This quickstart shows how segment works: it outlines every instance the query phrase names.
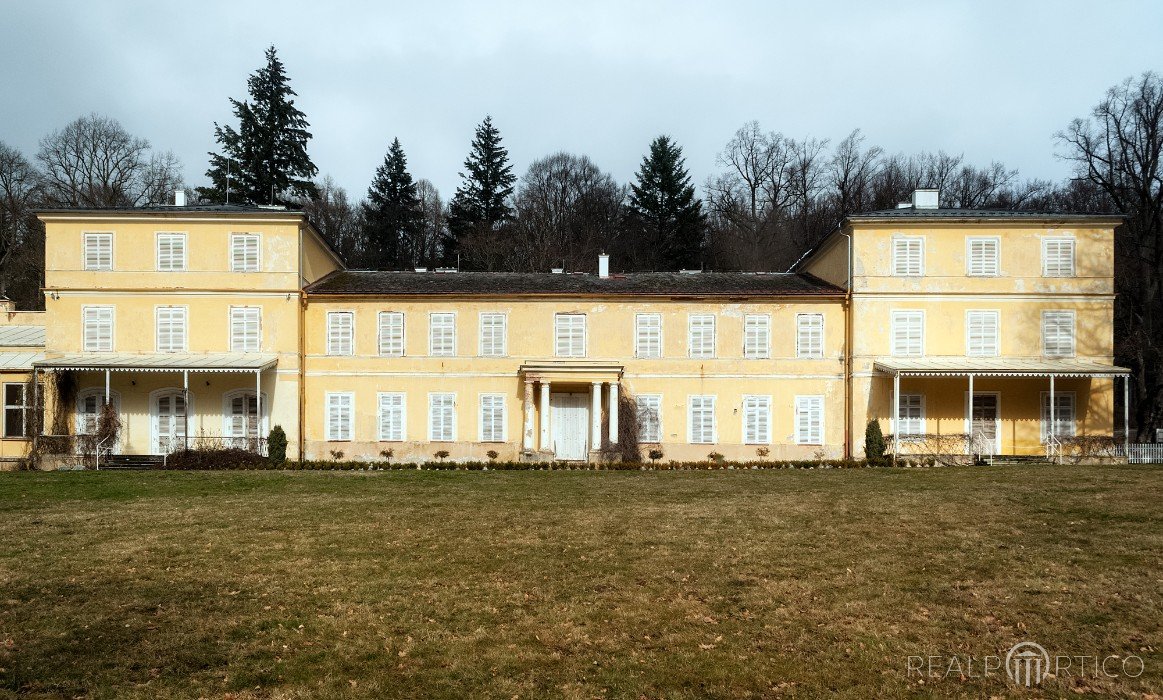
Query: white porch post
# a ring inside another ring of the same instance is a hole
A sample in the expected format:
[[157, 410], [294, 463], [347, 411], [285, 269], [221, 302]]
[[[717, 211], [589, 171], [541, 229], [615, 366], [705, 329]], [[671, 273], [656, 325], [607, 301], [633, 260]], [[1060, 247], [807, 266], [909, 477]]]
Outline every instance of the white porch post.
[[974, 446], [974, 374], [968, 373], [968, 402], [967, 404], [969, 443], [967, 451], [972, 457]]
[[184, 428], [183, 443], [183, 448], [188, 450], [189, 434], [188, 408], [189, 400], [188, 378], [189, 374], [188, 370], [183, 370], [183, 420]]
[[1130, 393], [1129, 388], [1129, 374], [1123, 375], [1124, 395], [1124, 442], [1125, 454], [1129, 463], [1130, 457], [1130, 453], [1129, 449], [1130, 445], [1129, 422], [1130, 411], [1129, 406]]
[[30, 431], [26, 420], [25, 432], [31, 432], [31, 438], [34, 444], [36, 443], [39, 435], [44, 433], [43, 426], [44, 412], [40, 407], [39, 382], [39, 371], [36, 367], [32, 367], [32, 420], [32, 430]]
[[532, 378], [527, 376], [524, 381], [523, 410], [524, 426], [523, 430], [522, 447], [523, 451], [529, 452], [533, 450], [534, 427], [533, 384]]
[[608, 431], [609, 435], [609, 441], [613, 444], [617, 444], [619, 439], [619, 384], [615, 381], [610, 383], [609, 388], [609, 427]]
[[540, 441], [539, 448], [542, 450], [548, 450], [552, 448], [550, 441], [550, 382], [546, 381], [543, 378], [540, 383], [540, 418], [541, 422], [540, 431]]
[[892, 418], [893, 440], [893, 454], [894, 466], [899, 455], [899, 446], [900, 442], [899, 427], [900, 393], [900, 374], [899, 370], [894, 373], [893, 398], [893, 413]]
[[110, 403], [110, 397], [111, 393], [110, 389], [111, 381], [110, 377], [111, 373], [109, 369], [105, 369], [105, 383], [104, 402], [106, 405]]
[[591, 439], [590, 450], [601, 450], [601, 392], [602, 384], [599, 382], [592, 382], [591, 389]]
[[1052, 373], [1049, 377], [1050, 388], [1049, 397], [1050, 407], [1049, 416], [1048, 437], [1047, 441], [1051, 447], [1051, 456], [1056, 460], [1056, 440], [1057, 436], [1056, 423], [1055, 377]]
[[261, 400], [261, 370], [255, 370], [256, 401], [256, 438], [255, 447], [256, 451], [261, 452], [261, 426], [262, 407]]

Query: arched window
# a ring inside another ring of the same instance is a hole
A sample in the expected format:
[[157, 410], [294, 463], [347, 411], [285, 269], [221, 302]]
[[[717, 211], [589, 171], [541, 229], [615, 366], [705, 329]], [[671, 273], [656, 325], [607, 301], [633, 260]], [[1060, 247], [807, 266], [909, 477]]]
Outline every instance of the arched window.
[[[105, 392], [103, 388], [91, 388], [82, 390], [77, 394], [76, 421], [75, 431], [77, 435], [92, 435], [97, 433], [99, 418], [105, 398]], [[116, 392], [110, 392], [110, 401], [118, 412], [120, 412], [120, 395]]]

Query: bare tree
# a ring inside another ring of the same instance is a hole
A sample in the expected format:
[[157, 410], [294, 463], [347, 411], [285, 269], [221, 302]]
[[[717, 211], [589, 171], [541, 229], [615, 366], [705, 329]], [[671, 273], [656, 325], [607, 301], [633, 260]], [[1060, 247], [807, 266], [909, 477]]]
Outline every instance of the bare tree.
[[437, 188], [432, 182], [426, 179], [419, 179], [416, 183], [424, 217], [419, 244], [417, 247], [415, 265], [427, 267], [436, 267], [444, 257], [445, 247], [448, 241], [449, 232], [447, 222], [448, 211]]
[[44, 227], [33, 213], [39, 199], [39, 175], [34, 166], [18, 151], [0, 141], [0, 296], [9, 296], [20, 308], [31, 309], [40, 308], [44, 298], [38, 293], [43, 284]]
[[351, 203], [345, 190], [336, 184], [331, 176], [327, 176], [320, 182], [315, 183], [316, 197], [302, 203], [304, 211], [328, 243], [349, 266], [358, 266], [363, 263], [364, 251], [361, 239], [358, 212], [358, 207]]
[[852, 213], [866, 210], [871, 200], [871, 182], [880, 169], [880, 160], [883, 152], [880, 147], [861, 148], [865, 138], [859, 129], [855, 129], [839, 143], [830, 161], [830, 185], [835, 192], [836, 212], [840, 219]]

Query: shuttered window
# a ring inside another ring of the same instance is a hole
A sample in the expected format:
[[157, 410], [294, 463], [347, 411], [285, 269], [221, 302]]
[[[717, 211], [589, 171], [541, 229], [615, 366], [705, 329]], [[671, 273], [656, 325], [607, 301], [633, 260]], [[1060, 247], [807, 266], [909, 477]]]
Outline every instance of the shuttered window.
[[693, 314], [688, 317], [688, 355], [693, 358], [714, 358], [716, 346], [716, 317], [711, 314]]
[[[1054, 435], [1059, 438], [1075, 436], [1075, 395], [1071, 392], [1056, 392], [1054, 398], [1055, 409], [1054, 414]], [[1045, 443], [1050, 434], [1051, 420], [1051, 404], [1049, 392], [1041, 392], [1041, 419], [1040, 423], [1041, 441]]]
[[662, 354], [662, 325], [661, 314], [637, 314], [635, 318], [635, 356], [639, 358], [659, 358]]
[[635, 397], [638, 429], [638, 443], [661, 443], [661, 395], [639, 395]]
[[766, 314], [749, 314], [744, 316], [744, 358], [749, 359], [770, 359], [770, 316]]
[[256, 272], [260, 270], [261, 263], [260, 254], [260, 243], [261, 239], [258, 234], [242, 233], [233, 233], [231, 237], [231, 270], [235, 272]]
[[924, 317], [924, 312], [919, 310], [912, 310], [908, 311], [892, 311], [891, 333], [892, 355], [898, 357], [923, 356]]
[[897, 430], [901, 438], [914, 437], [925, 435], [924, 395], [914, 394], [909, 395], [901, 394], [900, 399]]
[[922, 276], [924, 272], [924, 239], [920, 237], [898, 237], [893, 239], [893, 255], [892, 259], [893, 275], [898, 276]]
[[85, 306], [82, 311], [83, 327], [83, 342], [85, 351], [108, 352], [113, 351], [114, 307], [110, 306]]
[[186, 244], [186, 233], [158, 233], [156, 239], [156, 262], [158, 271], [184, 271], [187, 267]]
[[245, 353], [259, 352], [261, 343], [261, 309], [257, 307], [231, 307], [230, 312], [230, 346], [232, 352]]
[[481, 442], [505, 442], [506, 417], [505, 412], [505, 396], [501, 394], [482, 394], [480, 398], [480, 434], [479, 438]]
[[83, 266], [85, 270], [113, 270], [113, 233], [84, 233], [83, 238]]
[[401, 393], [378, 393], [378, 415], [379, 431], [378, 440], [383, 441], [403, 441], [405, 437], [405, 395]]
[[158, 307], [156, 311], [156, 342], [157, 352], [185, 352], [187, 348], [187, 309], [183, 307]]
[[999, 258], [1000, 240], [995, 237], [969, 237], [966, 244], [967, 248], [967, 274], [971, 276], [997, 276], [999, 272]]
[[1073, 357], [1075, 353], [1075, 315], [1073, 311], [1043, 311], [1042, 320], [1043, 354], [1047, 357]]
[[429, 442], [450, 442], [456, 440], [456, 393], [431, 393], [429, 397]]
[[822, 314], [797, 314], [796, 357], [801, 358], [823, 358], [824, 333], [824, 318]]
[[745, 444], [771, 444], [771, 396], [745, 396], [743, 400], [743, 428]]
[[353, 312], [345, 311], [327, 312], [327, 355], [353, 355], [354, 317]]
[[967, 356], [993, 357], [999, 355], [999, 311], [967, 311]]
[[796, 396], [795, 401], [795, 435], [797, 444], [805, 444], [822, 445], [824, 430], [823, 407], [823, 396]]
[[325, 397], [327, 417], [326, 440], [331, 441], [349, 441], [353, 439], [353, 411], [354, 395], [350, 393], [327, 393]]
[[480, 313], [479, 322], [479, 333], [480, 337], [479, 348], [480, 355], [484, 357], [505, 357], [507, 353], [507, 316], [502, 313], [489, 313]]
[[689, 396], [688, 413], [688, 442], [692, 444], [714, 444], [717, 440], [715, 408], [716, 397], [712, 395]]
[[556, 314], [554, 323], [555, 337], [555, 356], [560, 357], [585, 357], [586, 339], [586, 318], [584, 314]]
[[430, 313], [429, 318], [429, 356], [456, 356], [456, 329], [455, 325], [456, 317], [455, 313]]
[[1075, 273], [1074, 252], [1075, 242], [1073, 238], [1048, 238], [1043, 240], [1042, 248], [1043, 268], [1043, 276], [1050, 277], [1073, 277]]
[[402, 357], [404, 353], [404, 314], [400, 312], [379, 312], [378, 317], [378, 346], [380, 355], [390, 357]]

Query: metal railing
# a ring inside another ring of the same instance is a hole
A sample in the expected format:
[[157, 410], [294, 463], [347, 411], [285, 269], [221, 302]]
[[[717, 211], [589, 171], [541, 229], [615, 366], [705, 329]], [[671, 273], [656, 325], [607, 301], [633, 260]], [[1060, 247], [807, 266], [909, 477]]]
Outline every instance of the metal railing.
[[1163, 463], [1163, 443], [1133, 443], [1129, 445], [1129, 453], [1126, 455], [1129, 463]]
[[1062, 462], [1063, 450], [1063, 445], [1056, 435], [1048, 434], [1045, 441], [1045, 454], [1047, 459], [1052, 463], [1059, 464]]

